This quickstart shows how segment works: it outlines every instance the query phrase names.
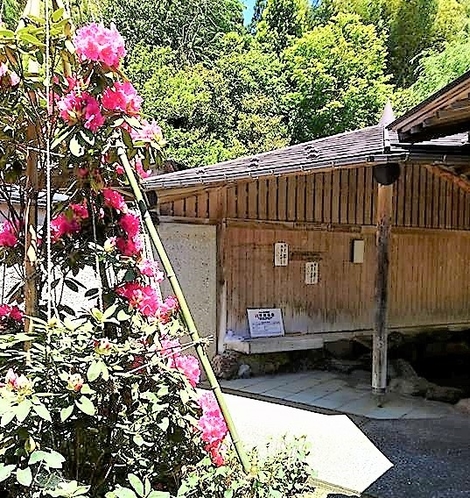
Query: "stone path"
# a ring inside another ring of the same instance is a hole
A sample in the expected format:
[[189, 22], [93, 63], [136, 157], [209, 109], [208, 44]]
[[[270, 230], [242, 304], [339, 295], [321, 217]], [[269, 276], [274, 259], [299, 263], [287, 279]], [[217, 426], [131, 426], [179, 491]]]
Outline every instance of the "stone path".
[[375, 419], [426, 419], [439, 418], [454, 413], [453, 406], [444, 403], [429, 401], [422, 398], [392, 394], [387, 395], [386, 401], [382, 407], [377, 407], [377, 402], [371, 394], [370, 380], [366, 377], [321, 371], [309, 371], [311, 372], [254, 377], [246, 379], [239, 379], [221, 382], [222, 387], [225, 392], [255, 396], [259, 399], [306, 408], [323, 409]]

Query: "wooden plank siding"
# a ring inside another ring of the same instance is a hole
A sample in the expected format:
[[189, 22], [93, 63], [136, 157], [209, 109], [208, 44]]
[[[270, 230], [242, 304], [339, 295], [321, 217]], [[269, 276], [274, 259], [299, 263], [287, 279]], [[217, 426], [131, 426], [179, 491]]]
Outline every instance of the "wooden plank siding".
[[[228, 226], [226, 247], [228, 316], [227, 328], [239, 334], [247, 334], [246, 308], [277, 307], [282, 308], [286, 333], [322, 333], [372, 329], [375, 264], [375, 235], [357, 235], [353, 233], [318, 230], [259, 229], [251, 227]], [[402, 229], [392, 235], [391, 251], [390, 298], [389, 325], [394, 328], [470, 323], [470, 294], [468, 260], [470, 253], [470, 233], [454, 232], [417, 232]], [[274, 242], [288, 242], [291, 258], [288, 267], [275, 267], [273, 263]], [[306, 285], [304, 280], [305, 264], [313, 252], [319, 262], [320, 278], [317, 285]], [[362, 238], [365, 242], [364, 264], [353, 264], [350, 259], [352, 240]]]
[[[356, 225], [375, 225], [376, 187], [372, 174], [372, 167], [333, 171], [303, 176], [284, 177], [252, 181], [227, 187], [227, 211], [224, 217], [228, 219], [261, 220], [314, 223]], [[407, 163], [395, 187], [393, 213], [393, 225], [399, 227], [457, 229], [470, 229], [470, 194], [463, 192], [454, 185], [434, 175], [423, 167]], [[217, 211], [213, 205], [217, 200], [217, 196], [206, 192], [199, 195], [162, 205], [160, 211], [162, 215], [194, 218], [214, 218]]]

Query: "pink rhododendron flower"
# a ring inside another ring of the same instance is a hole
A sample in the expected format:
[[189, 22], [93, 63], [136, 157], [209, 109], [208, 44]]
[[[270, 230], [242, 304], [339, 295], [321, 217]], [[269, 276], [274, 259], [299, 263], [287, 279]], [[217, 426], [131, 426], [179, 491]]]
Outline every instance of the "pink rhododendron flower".
[[106, 188], [102, 190], [104, 198], [104, 202], [106, 206], [114, 209], [122, 213], [126, 213], [128, 209], [125, 201], [123, 196], [118, 192], [110, 188]]
[[18, 241], [15, 228], [13, 224], [9, 221], [5, 221], [0, 224], [0, 246], [7, 247], [14, 247]]
[[103, 24], [92, 23], [77, 30], [73, 40], [77, 53], [83, 60], [88, 59], [92, 61], [101, 62], [110, 67], [117, 68], [122, 58], [127, 54], [124, 45], [124, 40], [112, 23], [110, 28], [105, 28]]
[[199, 362], [194, 356], [190, 355], [177, 355], [170, 356], [168, 366], [179, 370], [186, 376], [192, 387], [194, 387], [199, 383], [201, 373], [200, 369]]
[[66, 235], [71, 235], [79, 232], [81, 228], [79, 222], [72, 218], [70, 220], [66, 213], [62, 213], [58, 215], [58, 216], [51, 220], [51, 226], [52, 238], [55, 243], [57, 241]]
[[5, 377], [5, 385], [8, 389], [12, 391], [16, 391], [20, 394], [26, 395], [32, 393], [32, 384], [30, 380], [24, 375], [19, 376], [10, 368], [7, 373]]
[[81, 92], [78, 90], [73, 90], [58, 101], [57, 105], [60, 117], [68, 124], [73, 125], [83, 121], [84, 127], [94, 132], [95, 132], [104, 124], [105, 120], [104, 116], [101, 113], [101, 109], [99, 103], [93, 96], [86, 92]]
[[83, 377], [79, 374], [71, 374], [73, 375], [69, 375], [67, 382], [67, 389], [75, 392], [79, 392], [81, 389], [84, 383], [84, 381]]
[[103, 107], [111, 111], [120, 111], [129, 115], [137, 115], [140, 110], [142, 102], [142, 98], [138, 95], [136, 90], [130, 82], [114, 82], [113, 87], [109, 87], [103, 92], [102, 101]]
[[159, 283], [164, 280], [164, 273], [160, 270], [157, 262], [148, 259], [144, 259], [137, 264], [138, 268], [141, 274], [148, 277], [152, 277]]
[[140, 255], [141, 251], [142, 251], [143, 247], [142, 239], [139, 237], [135, 237], [128, 239], [121, 237], [117, 237], [115, 243], [117, 248], [121, 254], [128, 257], [132, 257]]
[[169, 322], [174, 314], [179, 310], [179, 304], [175, 296], [167, 296], [161, 304], [158, 310], [157, 316], [161, 323], [165, 324]]
[[140, 311], [143, 315], [148, 317], [156, 314], [159, 305], [161, 301], [155, 289], [150, 286], [146, 286], [133, 282], [129, 282], [116, 289], [117, 294], [127, 299], [130, 306]]
[[10, 75], [10, 80], [11, 86], [15, 86], [19, 84], [20, 80], [19, 76], [13, 71], [11, 71], [9, 77]]
[[136, 158], [134, 162], [134, 168], [136, 172], [140, 177], [140, 178], [144, 179], [150, 176], [150, 171], [148, 171], [144, 170], [142, 162], [140, 158]]
[[126, 213], [119, 219], [119, 225], [130, 239], [138, 235], [140, 228], [140, 220], [138, 216], [132, 213]]
[[70, 208], [73, 214], [73, 218], [77, 221], [81, 221], [88, 218], [89, 216], [88, 210], [86, 206], [87, 205], [81, 204], [70, 204], [69, 208]]
[[135, 129], [131, 131], [131, 136], [134, 141], [141, 141], [148, 142], [152, 141], [157, 142], [161, 142], [163, 138], [162, 131], [160, 127], [155, 121], [149, 122], [145, 120], [142, 120], [142, 128], [135, 130]]
[[0, 306], [0, 318], [10, 318], [18, 322], [22, 322], [23, 318], [23, 312], [15, 305], [3, 304], [1, 305]]
[[209, 391], [201, 395], [198, 402], [202, 410], [202, 415], [199, 421], [199, 427], [202, 433], [201, 436], [204, 441], [208, 443], [220, 442], [224, 439], [227, 433], [227, 427], [214, 394]]
[[0, 74], [1, 86], [4, 88], [12, 87], [18, 85], [20, 81], [19, 76], [14, 71], [10, 71], [5, 63], [0, 63]]

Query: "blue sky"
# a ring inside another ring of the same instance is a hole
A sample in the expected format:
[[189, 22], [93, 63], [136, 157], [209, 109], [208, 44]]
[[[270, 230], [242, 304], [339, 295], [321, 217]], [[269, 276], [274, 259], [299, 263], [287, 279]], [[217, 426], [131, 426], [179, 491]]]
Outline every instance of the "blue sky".
[[244, 3], [246, 7], [244, 13], [245, 24], [249, 23], [252, 17], [254, 4], [255, 4], [255, 0], [244, 0]]

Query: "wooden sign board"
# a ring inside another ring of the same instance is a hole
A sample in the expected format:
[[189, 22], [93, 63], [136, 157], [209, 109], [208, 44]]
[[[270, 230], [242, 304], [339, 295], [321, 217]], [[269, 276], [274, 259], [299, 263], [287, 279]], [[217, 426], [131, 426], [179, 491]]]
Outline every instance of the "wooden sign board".
[[273, 337], [284, 336], [284, 327], [281, 310], [278, 308], [273, 308], [271, 309], [248, 309], [247, 311], [250, 335], [252, 338], [267, 337]]

